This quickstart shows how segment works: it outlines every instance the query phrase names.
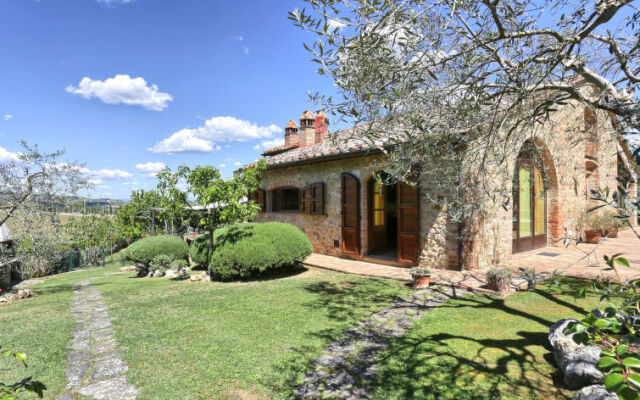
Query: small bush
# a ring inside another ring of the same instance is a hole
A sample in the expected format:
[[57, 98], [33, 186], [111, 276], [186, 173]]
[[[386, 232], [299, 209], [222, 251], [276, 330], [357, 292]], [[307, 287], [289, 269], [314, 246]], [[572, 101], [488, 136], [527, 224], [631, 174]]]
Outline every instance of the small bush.
[[169, 255], [176, 259], [186, 260], [189, 252], [189, 248], [185, 241], [177, 237], [165, 235], [149, 237], [136, 241], [125, 250], [125, 257], [129, 260], [147, 265], [158, 255]]
[[172, 268], [179, 269], [187, 266], [187, 262], [183, 259], [176, 259], [173, 255], [161, 254], [156, 256], [155, 256], [149, 265], [149, 270], [152, 271], [159, 270], [163, 273]]
[[211, 273], [214, 278], [226, 280], [239, 277], [243, 278], [260, 273], [296, 264], [304, 260], [313, 250], [312, 246], [305, 234], [293, 225], [275, 222], [255, 223], [238, 224], [217, 230], [214, 236], [214, 246], [210, 265]]
[[199, 266], [206, 268], [208, 257], [209, 242], [208, 241], [208, 235], [204, 234], [205, 235], [200, 235], [195, 239], [191, 245], [190, 249], [189, 254], [193, 263]]

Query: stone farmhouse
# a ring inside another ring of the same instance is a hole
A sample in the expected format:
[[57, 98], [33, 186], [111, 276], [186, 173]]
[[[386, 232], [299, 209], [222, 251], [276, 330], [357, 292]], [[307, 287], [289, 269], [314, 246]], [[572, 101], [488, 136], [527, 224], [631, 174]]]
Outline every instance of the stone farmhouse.
[[432, 268], [461, 269], [481, 269], [505, 263], [512, 253], [528, 251], [550, 245], [559, 245], [566, 234], [578, 234], [578, 223], [591, 203], [590, 189], [616, 188], [618, 177], [630, 178], [632, 196], [637, 192], [636, 168], [626, 143], [616, 134], [615, 121], [607, 114], [596, 113], [574, 104], [557, 111], [549, 122], [532, 130], [530, 135], [521, 139], [507, 164], [509, 178], [497, 182], [507, 188], [512, 197], [505, 208], [497, 204], [488, 215], [474, 221], [473, 238], [462, 240], [459, 225], [448, 221], [447, 210], [427, 202], [425, 197], [433, 185], [426, 178], [419, 178], [416, 186], [400, 183], [385, 185], [375, 179], [377, 161], [384, 160], [384, 153], [377, 148], [355, 128], [329, 133], [329, 121], [324, 112], [305, 111], [299, 118], [299, 124], [290, 120], [285, 129], [285, 145], [266, 150], [267, 168], [263, 175], [263, 186], [251, 197], [260, 204], [262, 211], [257, 218], [258, 222], [277, 221], [293, 224], [306, 233], [317, 253], [395, 265], [418, 265]]

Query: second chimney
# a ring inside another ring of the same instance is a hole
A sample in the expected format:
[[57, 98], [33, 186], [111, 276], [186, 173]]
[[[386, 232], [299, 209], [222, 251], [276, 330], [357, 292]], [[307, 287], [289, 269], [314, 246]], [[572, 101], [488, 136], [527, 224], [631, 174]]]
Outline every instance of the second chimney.
[[297, 146], [299, 143], [299, 138], [298, 127], [295, 121], [291, 120], [286, 124], [285, 130], [285, 146]]
[[312, 111], [307, 110], [302, 113], [300, 119], [299, 142], [300, 146], [310, 145], [314, 144], [316, 140], [315, 123], [315, 117]]

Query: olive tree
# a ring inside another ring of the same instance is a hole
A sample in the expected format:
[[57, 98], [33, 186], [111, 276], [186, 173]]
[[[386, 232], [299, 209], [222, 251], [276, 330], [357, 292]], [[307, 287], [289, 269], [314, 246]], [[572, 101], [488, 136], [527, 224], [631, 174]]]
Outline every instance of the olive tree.
[[447, 209], [449, 217], [462, 225], [460, 231], [465, 235], [480, 211], [501, 205], [508, 207], [511, 194], [507, 184], [500, 188], [488, 185], [497, 173], [505, 175], [503, 181], [511, 181], [512, 174], [505, 166], [532, 127], [545, 125], [563, 106], [580, 104], [595, 112], [607, 113], [615, 120], [619, 132], [636, 135], [640, 126], [640, 14], [637, 3], [630, 0], [546, 0], [540, 1], [464, 0], [406, 1], [384, 0], [307, 0], [308, 7], [290, 12], [289, 17], [294, 24], [316, 36], [316, 40], [305, 46], [311, 53], [319, 73], [333, 79], [338, 95], [311, 94], [311, 98], [340, 121], [356, 125], [373, 145], [387, 154], [385, 168], [395, 179], [407, 180], [417, 166], [430, 166], [419, 171], [433, 186], [425, 196], [439, 207]]
[[32, 146], [22, 140], [23, 151], [14, 155], [6, 162], [0, 163], [0, 226], [5, 224], [10, 228], [17, 243], [17, 259], [4, 257], [0, 253], [0, 264], [20, 261], [22, 276], [47, 274], [51, 262], [58, 254], [61, 246], [66, 243], [61, 224], [56, 212], [59, 205], [64, 204], [69, 197], [75, 195], [82, 189], [89, 187], [86, 176], [86, 170], [78, 162], [63, 162], [61, 159], [65, 152], [61, 150], [49, 153], [43, 151], [36, 145]]

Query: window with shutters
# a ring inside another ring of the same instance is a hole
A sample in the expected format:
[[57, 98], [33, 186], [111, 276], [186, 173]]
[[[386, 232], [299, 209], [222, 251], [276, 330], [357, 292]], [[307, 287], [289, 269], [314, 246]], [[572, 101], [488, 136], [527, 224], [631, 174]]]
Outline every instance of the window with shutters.
[[289, 187], [285, 188], [274, 189], [272, 192], [272, 211], [276, 212], [281, 211], [301, 211], [301, 193], [300, 189], [293, 187]]
[[306, 214], [317, 215], [324, 215], [324, 184], [321, 182], [318, 183], [315, 183], [305, 187], [302, 191], [302, 212]]
[[257, 190], [250, 193], [248, 197], [249, 200], [252, 201], [257, 204], [260, 208], [260, 212], [265, 212], [266, 210], [266, 194], [265, 190], [261, 189], [257, 189]]

